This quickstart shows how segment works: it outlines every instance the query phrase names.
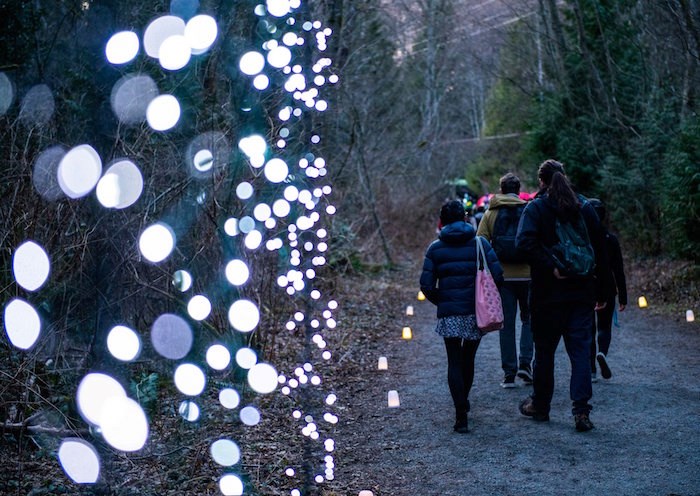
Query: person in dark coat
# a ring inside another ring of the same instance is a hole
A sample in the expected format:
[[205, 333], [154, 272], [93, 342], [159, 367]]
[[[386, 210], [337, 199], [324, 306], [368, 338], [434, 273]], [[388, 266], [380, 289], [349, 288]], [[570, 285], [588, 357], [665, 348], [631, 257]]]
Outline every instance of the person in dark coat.
[[[526, 256], [531, 267], [531, 321], [535, 351], [533, 378], [533, 394], [520, 403], [520, 412], [538, 421], [548, 421], [554, 386], [554, 358], [559, 342], [563, 338], [571, 365], [570, 394], [576, 430], [582, 432], [594, 428], [590, 418], [592, 390], [590, 366], [591, 332], [595, 311], [605, 306], [604, 288], [610, 274], [602, 227], [592, 206], [572, 190], [561, 163], [550, 159], [542, 163], [538, 171], [541, 189], [536, 198], [526, 206], [520, 221], [515, 244]], [[556, 230], [556, 221], [575, 222], [582, 216], [595, 256], [595, 275], [573, 277], [561, 273], [557, 267], [551, 248], [559, 242]]]
[[[591, 346], [591, 375], [593, 382], [597, 380], [596, 360], [600, 366], [601, 376], [605, 379], [612, 378], [612, 372], [607, 361], [607, 357], [612, 337], [612, 323], [616, 305], [616, 296], [619, 303], [618, 310], [621, 312], [625, 310], [627, 303], [627, 291], [623, 260], [619, 242], [616, 236], [607, 230], [607, 212], [604, 204], [600, 199], [592, 198], [588, 200], [594, 208], [603, 226], [606, 246], [612, 276], [609, 280], [613, 283], [605, 288], [605, 307], [596, 312], [596, 319], [592, 328], [593, 332]], [[598, 346], [596, 351], [596, 340]]]
[[[475, 282], [477, 271], [477, 254], [475, 230], [465, 219], [465, 210], [461, 201], [454, 200], [443, 204], [440, 213], [441, 229], [438, 238], [427, 249], [420, 278], [420, 286], [427, 299], [437, 306], [437, 334], [444, 338], [448, 363], [448, 383], [456, 413], [455, 432], [468, 433], [469, 394], [473, 383], [475, 355], [482, 336], [477, 326], [475, 312]], [[503, 272], [496, 255], [488, 241], [482, 238], [488, 266], [497, 285], [503, 282]]]

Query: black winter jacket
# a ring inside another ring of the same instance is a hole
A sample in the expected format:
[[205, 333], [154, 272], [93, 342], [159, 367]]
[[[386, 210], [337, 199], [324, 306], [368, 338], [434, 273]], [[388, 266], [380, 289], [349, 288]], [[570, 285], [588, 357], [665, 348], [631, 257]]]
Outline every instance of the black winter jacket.
[[[475, 281], [477, 269], [477, 254], [474, 228], [462, 220], [443, 227], [438, 238], [428, 248], [425, 255], [420, 282], [420, 286], [427, 299], [437, 306], [437, 317], [442, 318], [450, 316], [475, 314]], [[500, 286], [503, 281], [503, 272], [496, 255], [488, 241], [482, 237], [483, 245], [488, 265], [496, 284]]]
[[583, 203], [581, 211], [595, 255], [595, 274], [586, 278], [575, 278], [557, 279], [553, 273], [555, 265], [549, 249], [559, 242], [555, 229], [557, 207], [544, 192], [527, 205], [521, 218], [516, 237], [516, 246], [526, 254], [531, 268], [531, 288], [530, 299], [532, 308], [553, 303], [577, 301], [593, 306], [596, 301], [605, 301], [605, 288], [609, 287], [611, 274], [605, 245], [603, 228], [593, 207], [587, 202]]

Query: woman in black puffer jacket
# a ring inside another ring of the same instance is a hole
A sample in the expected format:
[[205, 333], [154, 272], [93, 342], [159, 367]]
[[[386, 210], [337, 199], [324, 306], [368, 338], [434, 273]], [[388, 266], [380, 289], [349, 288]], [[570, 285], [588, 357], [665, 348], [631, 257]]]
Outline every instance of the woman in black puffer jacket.
[[[420, 282], [420, 286], [427, 299], [437, 306], [437, 321], [436, 332], [444, 338], [448, 361], [448, 384], [455, 407], [456, 413], [455, 431], [462, 433], [468, 432], [469, 393], [473, 382], [474, 372], [474, 358], [480, 342], [481, 334], [477, 327], [475, 312], [475, 282], [477, 270], [477, 254], [475, 229], [465, 221], [465, 211], [461, 201], [453, 200], [443, 205], [440, 214], [440, 222], [442, 226], [438, 239], [431, 244], [426, 251]], [[503, 272], [496, 255], [488, 242], [482, 238], [488, 265], [494, 279], [499, 287], [503, 280]]]

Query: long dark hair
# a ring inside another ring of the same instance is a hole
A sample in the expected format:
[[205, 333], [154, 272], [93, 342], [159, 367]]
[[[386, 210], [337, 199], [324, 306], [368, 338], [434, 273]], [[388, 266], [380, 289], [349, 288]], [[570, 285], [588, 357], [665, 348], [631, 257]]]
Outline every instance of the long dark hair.
[[549, 197], [556, 204], [559, 214], [564, 218], [574, 218], [580, 210], [581, 204], [577, 195], [573, 190], [569, 181], [565, 174], [563, 165], [559, 162], [552, 159], [548, 159], [541, 164], [538, 170], [538, 177], [543, 182], [547, 189], [547, 193]]

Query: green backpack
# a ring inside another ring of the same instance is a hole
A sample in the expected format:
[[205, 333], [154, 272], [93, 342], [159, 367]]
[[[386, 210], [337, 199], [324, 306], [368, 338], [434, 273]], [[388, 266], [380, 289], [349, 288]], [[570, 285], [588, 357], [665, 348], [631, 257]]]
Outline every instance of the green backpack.
[[568, 277], [589, 277], [593, 272], [595, 261], [595, 255], [590, 241], [585, 223], [580, 212], [575, 222], [561, 221], [557, 216], [555, 229], [559, 242], [551, 248], [555, 264], [561, 274]]

